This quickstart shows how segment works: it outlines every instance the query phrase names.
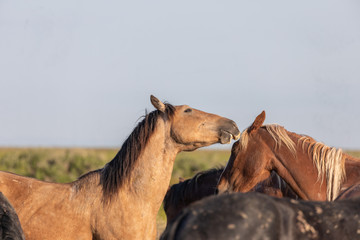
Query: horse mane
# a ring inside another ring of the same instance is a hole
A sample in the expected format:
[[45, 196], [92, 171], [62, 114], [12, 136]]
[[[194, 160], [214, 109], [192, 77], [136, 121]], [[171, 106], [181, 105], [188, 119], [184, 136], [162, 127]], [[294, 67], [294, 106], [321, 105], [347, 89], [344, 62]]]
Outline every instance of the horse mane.
[[[346, 178], [345, 165], [345, 159], [343, 155], [342, 149], [337, 149], [333, 147], [326, 146], [325, 144], [318, 142], [311, 138], [306, 136], [302, 136], [299, 140], [302, 144], [303, 150], [308, 152], [309, 156], [311, 156], [316, 167], [318, 171], [318, 177], [317, 181], [321, 180], [321, 184], [326, 176], [327, 190], [327, 200], [333, 201], [339, 195], [341, 184]], [[307, 147], [305, 147], [305, 143], [308, 143]]]
[[[316, 141], [312, 138], [308, 136], [300, 136], [298, 140], [298, 144], [302, 144], [303, 151], [307, 151], [308, 155], [312, 158], [313, 162], [317, 169], [318, 173], [318, 177], [317, 182], [321, 179], [321, 183], [323, 183], [324, 176], [326, 177], [327, 189], [327, 200], [331, 201], [335, 199], [338, 195], [340, 190], [341, 184], [344, 180], [346, 176], [345, 169], [345, 159], [343, 156], [342, 150], [327, 146], [324, 144]], [[283, 142], [291, 152], [295, 155], [296, 151], [296, 146], [289, 136], [285, 128], [276, 124], [262, 126], [269, 132], [269, 133], [275, 141], [276, 146], [280, 147]], [[305, 146], [307, 142], [309, 144], [306, 146]]]
[[[193, 177], [173, 185], [170, 187], [165, 196], [163, 201], [163, 205], [165, 213], [171, 204], [176, 206], [180, 205], [187, 205], [192, 202], [200, 199], [205, 196], [198, 196], [194, 193], [198, 191], [199, 182], [202, 178], [219, 172], [222, 173], [225, 167], [220, 167], [218, 168], [214, 168], [204, 171], [198, 173]], [[215, 193], [216, 184], [214, 186], [214, 191]]]
[[[275, 142], [275, 148], [280, 148], [283, 142], [285, 144], [290, 151], [294, 154], [296, 153], [295, 143], [294, 143], [288, 135], [286, 130], [281, 126], [276, 124], [273, 124], [269, 125], [264, 125], [260, 128], [263, 128], [271, 135]], [[240, 142], [240, 149], [246, 149], [248, 145], [249, 139], [249, 132], [247, 127], [241, 134], [239, 142]]]
[[[149, 139], [155, 130], [156, 124], [158, 119], [162, 116], [162, 111], [156, 110], [144, 115], [142, 121], [135, 127], [133, 131], [125, 141], [119, 151], [114, 158], [114, 159], [107, 163], [100, 172], [100, 184], [102, 187], [104, 200], [109, 200], [125, 182], [129, 181], [130, 174], [135, 167], [137, 161], [140, 155], [147, 144]], [[174, 116], [175, 108], [172, 104], [165, 103], [165, 114], [168, 119], [170, 119]]]
[[269, 125], [264, 125], [263, 127], [265, 128], [275, 141], [275, 149], [276, 147], [280, 148], [282, 144], [283, 142], [289, 150], [295, 155], [296, 153], [296, 148], [295, 144], [289, 136], [287, 132], [284, 127], [281, 126], [276, 124], [271, 124]]

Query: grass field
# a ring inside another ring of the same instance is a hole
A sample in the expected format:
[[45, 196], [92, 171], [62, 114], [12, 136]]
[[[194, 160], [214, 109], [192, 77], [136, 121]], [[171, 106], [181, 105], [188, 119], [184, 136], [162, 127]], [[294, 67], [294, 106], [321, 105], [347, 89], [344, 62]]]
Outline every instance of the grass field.
[[[64, 183], [73, 181], [83, 174], [96, 169], [101, 168], [115, 156], [118, 150], [116, 149], [107, 149], [61, 148], [0, 148], [0, 170], [9, 171], [20, 175], [37, 178], [38, 179], [53, 182]], [[200, 171], [226, 164], [230, 154], [230, 151], [221, 150], [217, 151], [209, 150], [198, 150], [193, 152], [183, 152], [178, 155], [175, 161], [174, 168], [171, 180], [171, 184], [177, 183], [179, 177], [188, 178]], [[162, 207], [157, 215], [158, 228], [158, 232], [161, 233], [165, 226], [166, 222], [166, 217]]]

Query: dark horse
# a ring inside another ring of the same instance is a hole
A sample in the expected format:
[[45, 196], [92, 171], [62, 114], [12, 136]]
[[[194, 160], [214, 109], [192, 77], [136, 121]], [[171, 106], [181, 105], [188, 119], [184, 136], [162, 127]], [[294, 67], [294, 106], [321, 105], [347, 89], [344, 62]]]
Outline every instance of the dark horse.
[[0, 192], [0, 239], [5, 240], [23, 240], [25, 239], [24, 234], [22, 229], [17, 215], [14, 209], [5, 196]]
[[194, 177], [180, 182], [171, 186], [167, 192], [163, 201], [163, 205], [167, 218], [167, 223], [173, 220], [180, 212], [184, 208], [190, 204], [203, 198], [209, 196], [214, 195], [217, 185], [219, 179], [224, 168], [215, 168], [197, 173]]
[[180, 215], [171, 223], [167, 227], [160, 239], [165, 240], [207, 240], [230, 239], [252, 239], [250, 240], [263, 239], [275, 240], [282, 239], [286, 240], [299, 239], [321, 239], [346, 240], [360, 239], [360, 198], [349, 199], [330, 202], [327, 201], [321, 202], [297, 200], [286, 198], [277, 198], [258, 193], [234, 193], [232, 194], [224, 194], [207, 198], [197, 202], [182, 211]]
[[[164, 199], [163, 204], [167, 219], [167, 223], [171, 222], [181, 211], [184, 208], [194, 202], [215, 194], [218, 182], [224, 168], [214, 168], [209, 170], [197, 173], [194, 177], [180, 182], [171, 186], [167, 192]], [[285, 181], [278, 176], [274, 170], [268, 179], [261, 182], [254, 187], [253, 191], [264, 193], [271, 196], [278, 197], [285, 197], [297, 199], [298, 197], [291, 188], [287, 185]]]

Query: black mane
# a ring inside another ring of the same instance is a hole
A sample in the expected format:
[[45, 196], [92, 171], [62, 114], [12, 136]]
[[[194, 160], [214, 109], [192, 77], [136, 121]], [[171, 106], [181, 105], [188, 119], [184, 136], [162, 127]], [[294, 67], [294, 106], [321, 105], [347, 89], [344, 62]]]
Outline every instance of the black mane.
[[0, 238], [3, 239], [23, 240], [25, 239], [23, 231], [21, 226], [17, 214], [12, 206], [9, 202], [7, 198], [0, 192]]
[[[107, 163], [100, 173], [100, 183], [102, 186], [104, 199], [109, 200], [128, 179], [129, 181], [129, 176], [132, 171], [139, 156], [147, 144], [148, 141], [155, 129], [157, 121], [160, 117], [165, 115], [161, 111], [157, 110], [145, 115], [143, 120], [138, 124], [128, 138], [126, 139], [121, 148], [114, 158], [114, 159]], [[174, 114], [175, 108], [170, 104], [166, 103], [165, 118], [171, 118]]]
[[[192, 202], [199, 200], [206, 196], [198, 195], [200, 181], [205, 177], [210, 175], [214, 175], [218, 174], [220, 176], [223, 171], [223, 167], [219, 168], [214, 168], [204, 171], [197, 173], [194, 177], [178, 183], [171, 186], [167, 192], [163, 201], [164, 210], [166, 212], [170, 205], [179, 206], [186, 206]], [[213, 189], [215, 195], [216, 184], [214, 184]], [[217, 182], [218, 179], [214, 178]]]

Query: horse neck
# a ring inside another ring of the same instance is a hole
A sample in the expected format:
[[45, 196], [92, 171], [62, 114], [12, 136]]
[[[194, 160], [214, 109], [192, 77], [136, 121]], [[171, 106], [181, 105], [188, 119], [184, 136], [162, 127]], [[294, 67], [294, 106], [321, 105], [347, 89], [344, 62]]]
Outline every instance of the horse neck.
[[156, 231], [156, 216], [168, 188], [175, 158], [179, 150], [170, 138], [170, 127], [165, 120], [158, 119], [154, 132], [152, 133], [137, 159], [135, 164], [132, 168], [127, 180], [117, 191], [103, 209], [94, 209], [96, 217], [95, 228], [99, 235], [104, 236], [102, 239], [113, 239], [113, 235], [121, 236], [125, 239], [155, 239]]
[[126, 187], [125, 193], [129, 196], [131, 196], [131, 202], [134, 204], [138, 203], [141, 205], [147, 205], [154, 211], [155, 215], [160, 207], [169, 185], [174, 162], [176, 156], [179, 151], [170, 138], [170, 131], [167, 122], [162, 120], [157, 123], [156, 129], [149, 139], [148, 143], [140, 155], [137, 161], [136, 166], [130, 176], [130, 185]]
[[216, 187], [223, 169], [213, 169], [208, 172], [204, 172], [197, 175], [193, 178], [191, 180], [187, 186], [184, 190], [185, 199], [186, 201], [186, 205], [203, 198], [215, 194]]
[[351, 186], [355, 184], [360, 182], [360, 158], [358, 158], [351, 156], [348, 154], [344, 154], [345, 160], [345, 167], [346, 177], [343, 185], [342, 188], [346, 188]]
[[318, 180], [318, 171], [314, 165], [313, 161], [306, 151], [303, 151], [301, 144], [297, 144], [299, 138], [289, 135], [292, 140], [293, 140], [296, 145], [296, 154], [292, 153], [287, 147], [282, 145], [278, 150], [274, 152], [275, 155], [273, 164], [274, 168], [278, 174], [294, 191], [299, 197], [305, 200], [318, 200], [322, 201], [326, 200], [326, 186], [327, 186], [325, 181]]

